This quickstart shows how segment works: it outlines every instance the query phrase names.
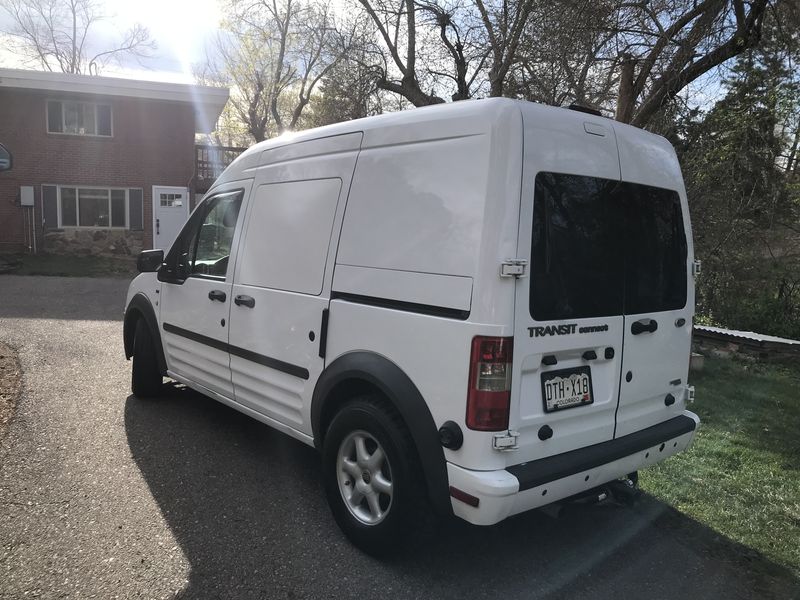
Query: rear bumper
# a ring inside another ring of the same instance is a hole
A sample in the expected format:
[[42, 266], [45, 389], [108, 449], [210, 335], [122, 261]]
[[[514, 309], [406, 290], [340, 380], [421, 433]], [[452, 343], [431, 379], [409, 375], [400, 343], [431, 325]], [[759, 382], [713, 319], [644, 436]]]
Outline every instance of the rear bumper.
[[569, 497], [659, 462], [687, 448], [692, 442], [700, 421], [696, 415], [687, 410], [681, 415], [659, 424], [623, 437], [565, 453], [495, 471], [472, 471], [447, 463], [450, 485], [479, 498], [479, 505], [474, 507], [451, 497], [454, 513], [469, 522], [480, 525], [491, 525], [513, 515]]

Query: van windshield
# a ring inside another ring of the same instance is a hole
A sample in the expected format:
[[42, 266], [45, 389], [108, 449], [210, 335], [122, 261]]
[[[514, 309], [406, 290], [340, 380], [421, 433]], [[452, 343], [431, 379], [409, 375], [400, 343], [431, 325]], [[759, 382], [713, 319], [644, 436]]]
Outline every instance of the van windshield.
[[540, 173], [536, 176], [532, 232], [530, 313], [535, 320], [542, 321], [657, 312], [682, 308], [686, 302], [686, 265], [687, 249], [679, 196], [675, 191], [613, 180], [554, 173]]

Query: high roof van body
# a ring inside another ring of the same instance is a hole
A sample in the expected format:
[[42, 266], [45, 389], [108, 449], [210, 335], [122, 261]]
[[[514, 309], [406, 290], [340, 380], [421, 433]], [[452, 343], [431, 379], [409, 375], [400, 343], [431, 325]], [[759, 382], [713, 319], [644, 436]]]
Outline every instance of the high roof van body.
[[326, 490], [336, 520], [354, 543], [376, 552], [409, 530], [421, 506], [483, 525], [594, 489], [682, 451], [690, 445], [700, 420], [685, 408], [693, 390], [687, 384], [694, 299], [694, 255], [685, 189], [673, 147], [659, 136], [591, 114], [505, 99], [488, 99], [413, 110], [339, 124], [259, 143], [240, 156], [216, 181], [167, 253], [148, 251], [139, 259], [143, 272], [130, 284], [125, 321], [125, 353], [133, 359], [133, 387], [136, 395], [157, 395], [163, 376], [170, 377], [321, 450]]

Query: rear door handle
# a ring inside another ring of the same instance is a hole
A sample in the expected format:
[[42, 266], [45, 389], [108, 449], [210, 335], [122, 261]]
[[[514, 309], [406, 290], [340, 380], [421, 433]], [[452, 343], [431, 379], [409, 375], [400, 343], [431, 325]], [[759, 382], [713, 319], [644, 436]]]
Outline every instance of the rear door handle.
[[658, 327], [658, 323], [653, 319], [644, 319], [637, 321], [633, 322], [631, 326], [631, 333], [634, 335], [638, 335], [644, 333], [652, 333], [656, 331]]
[[255, 300], [251, 297], [246, 295], [237, 295], [234, 300], [235, 304], [238, 306], [246, 306], [250, 308], [254, 308], [255, 304]]
[[226, 293], [220, 290], [213, 290], [208, 293], [208, 298], [212, 301], [218, 301], [224, 303], [226, 300]]

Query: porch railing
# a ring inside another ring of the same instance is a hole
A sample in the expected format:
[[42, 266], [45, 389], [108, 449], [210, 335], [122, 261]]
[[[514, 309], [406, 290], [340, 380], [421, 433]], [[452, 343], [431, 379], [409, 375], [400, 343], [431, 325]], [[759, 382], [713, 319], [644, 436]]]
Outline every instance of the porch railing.
[[224, 170], [229, 165], [242, 153], [246, 150], [246, 148], [238, 147], [207, 145], [195, 145], [195, 176], [194, 181], [195, 187], [195, 191], [203, 193], [208, 190], [216, 179]]

